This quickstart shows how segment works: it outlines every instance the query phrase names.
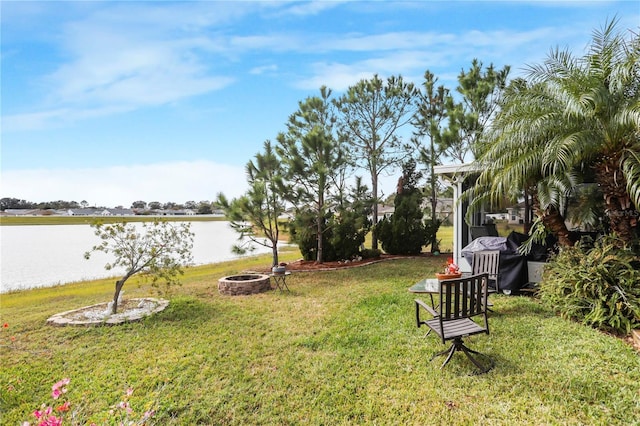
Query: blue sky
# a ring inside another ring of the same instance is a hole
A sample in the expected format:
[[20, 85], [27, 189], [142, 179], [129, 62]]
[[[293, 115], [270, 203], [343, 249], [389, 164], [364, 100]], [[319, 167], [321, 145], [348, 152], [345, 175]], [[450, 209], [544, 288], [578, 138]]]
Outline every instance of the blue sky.
[[[70, 200], [105, 206], [130, 206], [134, 200], [172, 202], [214, 200], [218, 191], [235, 198], [247, 189], [243, 166], [260, 150], [265, 139], [274, 140], [302, 99], [318, 94], [322, 84], [330, 87], [336, 97], [363, 77], [399, 75], [419, 85], [427, 68], [439, 78], [439, 82], [454, 91], [458, 73], [475, 58], [499, 68], [510, 64], [512, 78], [523, 74], [525, 66], [541, 63], [556, 46], [582, 56], [594, 31], [616, 16], [619, 20], [619, 29], [639, 31], [640, 1], [519, 1], [391, 1], [381, 2], [353, 1], [271, 2], [228, 1], [181, 2], [83, 1], [1, 1], [1, 168], [0, 197], [14, 197], [31, 201]], [[383, 180], [383, 192], [391, 192], [399, 172]]]

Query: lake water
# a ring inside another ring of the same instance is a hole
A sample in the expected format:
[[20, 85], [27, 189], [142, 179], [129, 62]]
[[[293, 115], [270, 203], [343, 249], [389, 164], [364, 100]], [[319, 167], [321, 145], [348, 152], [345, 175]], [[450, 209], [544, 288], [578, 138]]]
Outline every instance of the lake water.
[[[84, 253], [100, 242], [89, 225], [35, 225], [33, 226], [0, 226], [0, 292], [30, 288], [51, 286], [59, 284], [117, 276], [122, 270], [106, 271], [103, 266], [114, 258], [112, 256], [99, 252], [93, 253], [90, 260], [84, 259]], [[191, 222], [191, 229], [194, 234], [193, 263], [197, 265], [214, 263], [239, 258], [231, 252], [231, 246], [237, 243], [238, 234], [230, 228], [228, 222], [219, 221]], [[270, 253], [270, 249], [256, 245], [256, 250], [251, 254]]]

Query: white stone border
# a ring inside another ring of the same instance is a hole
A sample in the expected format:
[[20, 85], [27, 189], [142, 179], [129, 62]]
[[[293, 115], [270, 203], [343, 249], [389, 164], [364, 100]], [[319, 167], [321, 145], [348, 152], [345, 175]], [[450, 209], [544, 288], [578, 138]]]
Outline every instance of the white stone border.
[[149, 303], [155, 304], [155, 306], [142, 309], [137, 309], [133, 312], [129, 314], [125, 313], [120, 313], [101, 319], [82, 318], [81, 313], [84, 311], [89, 311], [94, 310], [99, 307], [106, 310], [109, 303], [107, 302], [84, 307], [56, 314], [47, 319], [47, 324], [55, 326], [90, 326], [113, 325], [122, 324], [122, 323], [139, 321], [145, 317], [162, 311], [169, 305], [169, 301], [164, 299], [150, 298], [136, 298], [132, 299], [127, 299], [128, 303], [139, 301], [139, 304]]

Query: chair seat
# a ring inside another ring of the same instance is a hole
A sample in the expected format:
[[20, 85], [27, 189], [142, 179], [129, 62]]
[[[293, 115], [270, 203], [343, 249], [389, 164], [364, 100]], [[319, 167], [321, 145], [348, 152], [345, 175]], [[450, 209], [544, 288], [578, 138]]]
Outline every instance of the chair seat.
[[[472, 363], [479, 369], [479, 373], [485, 373], [493, 367], [493, 362], [488, 365], [484, 365], [471, 354], [480, 355], [480, 353], [464, 345], [463, 337], [484, 333], [489, 335], [489, 327], [487, 318], [488, 274], [483, 273], [475, 275], [448, 280], [439, 280], [439, 304], [437, 310], [431, 308], [419, 299], [415, 300], [417, 326], [426, 325], [439, 336], [443, 344], [451, 340], [451, 346], [447, 349], [434, 355], [431, 359], [443, 355], [447, 355], [441, 369], [448, 363], [456, 352], [463, 352]], [[426, 320], [420, 318], [421, 307], [433, 316]], [[481, 316], [483, 320], [482, 326], [471, 318]]]
[[[469, 318], [462, 318], [460, 319], [443, 322], [444, 334], [446, 340], [450, 340], [459, 337], [482, 333], [485, 333], [487, 330]], [[438, 318], [434, 318], [425, 322], [433, 330], [441, 337], [443, 337], [443, 331], [440, 327], [440, 322]]]

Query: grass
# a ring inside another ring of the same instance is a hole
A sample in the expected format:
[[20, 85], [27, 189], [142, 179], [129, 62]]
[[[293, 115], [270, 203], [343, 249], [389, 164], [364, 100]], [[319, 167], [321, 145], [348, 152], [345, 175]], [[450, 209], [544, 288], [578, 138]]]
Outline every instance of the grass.
[[[438, 231], [437, 237], [440, 241], [440, 248], [442, 253], [449, 253], [453, 251], [453, 226], [441, 226]], [[525, 227], [521, 224], [508, 224], [507, 221], [496, 221], [496, 226], [499, 236], [506, 237], [513, 231], [523, 233]]]
[[[495, 312], [490, 315], [491, 334], [467, 339], [470, 346], [493, 357], [497, 366], [485, 376], [471, 376], [472, 365], [459, 353], [443, 371], [437, 361], [429, 362], [430, 355], [443, 348], [443, 344], [414, 325], [413, 298], [406, 289], [419, 279], [433, 274], [440, 266], [441, 258], [401, 259], [348, 270], [292, 274], [288, 279], [291, 295], [273, 291], [251, 296], [221, 296], [217, 291], [218, 277], [270, 264], [268, 256], [188, 269], [181, 286], [175, 289], [169, 309], [142, 322], [110, 327], [84, 328], [60, 328], [44, 325], [47, 318], [54, 313], [108, 300], [112, 293], [113, 280], [103, 280], [1, 295], [2, 321], [10, 326], [2, 329], [0, 385], [2, 424], [18, 424], [22, 420], [33, 420], [32, 411], [48, 400], [52, 384], [64, 377], [72, 378], [67, 397], [94, 420], [120, 400], [127, 386], [136, 389], [129, 402], [137, 413], [155, 407], [154, 423], [164, 425], [224, 424], [236, 425], [339, 424], [421, 425], [481, 424], [503, 425], [617, 425], [640, 424], [640, 357], [631, 347], [616, 338], [556, 317], [530, 297], [492, 296]], [[147, 296], [151, 290], [140, 282], [125, 285], [126, 297]], [[296, 251], [282, 254], [284, 261], [298, 257]]]

